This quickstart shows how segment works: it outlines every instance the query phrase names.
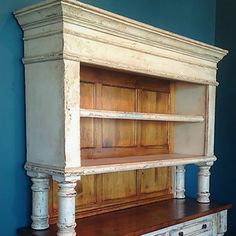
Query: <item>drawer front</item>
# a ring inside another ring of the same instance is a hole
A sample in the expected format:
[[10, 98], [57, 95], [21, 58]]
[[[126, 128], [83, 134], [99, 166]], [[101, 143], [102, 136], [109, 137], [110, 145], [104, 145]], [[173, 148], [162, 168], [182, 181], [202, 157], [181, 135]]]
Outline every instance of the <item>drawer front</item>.
[[185, 222], [185, 223], [174, 225], [170, 227], [165, 228], [142, 235], [145, 236], [213, 236], [217, 234], [217, 214], [212, 214], [214, 215], [210, 215], [193, 220]]
[[203, 221], [199, 222], [184, 226], [184, 227], [179, 228], [175, 230], [170, 231], [170, 236], [191, 236], [200, 235], [204, 236], [211, 235], [212, 229], [212, 221]]

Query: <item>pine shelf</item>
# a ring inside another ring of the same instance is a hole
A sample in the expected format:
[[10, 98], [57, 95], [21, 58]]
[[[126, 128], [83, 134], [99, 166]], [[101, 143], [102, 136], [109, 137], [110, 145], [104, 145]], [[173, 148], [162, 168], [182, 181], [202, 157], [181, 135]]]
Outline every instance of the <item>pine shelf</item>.
[[[68, 168], [65, 172], [65, 177], [71, 177], [91, 175], [98, 174], [110, 173], [114, 172], [135, 170], [155, 168], [162, 167], [168, 167], [184, 165], [191, 164], [195, 164], [203, 162], [213, 162], [218, 159], [214, 156], [192, 155], [188, 154], [160, 154], [156, 155], [131, 156], [124, 157], [102, 158], [81, 160], [81, 167], [73, 168]], [[44, 173], [52, 173], [49, 169], [47, 170], [44, 166], [42, 170], [40, 165], [32, 167], [31, 163], [28, 162], [24, 167], [30, 171], [44, 171]], [[54, 170], [54, 174], [58, 174], [59, 175], [64, 174], [59, 170]]]
[[85, 175], [98, 174], [114, 172], [121, 171], [125, 171], [143, 169], [155, 168], [160, 167], [165, 167], [176, 166], [180, 165], [193, 164], [209, 161], [215, 161], [217, 157], [213, 156], [201, 156], [197, 155], [179, 154], [160, 154], [158, 155], [132, 156], [124, 157], [109, 158], [97, 159], [90, 159], [82, 160], [82, 166], [71, 171], [79, 175]]
[[80, 109], [80, 117], [89, 118], [113, 119], [137, 120], [161, 121], [185, 122], [203, 122], [205, 117], [201, 116], [186, 115], [168, 114], [148, 113], [133, 112], [115, 111], [102, 110], [90, 109]]

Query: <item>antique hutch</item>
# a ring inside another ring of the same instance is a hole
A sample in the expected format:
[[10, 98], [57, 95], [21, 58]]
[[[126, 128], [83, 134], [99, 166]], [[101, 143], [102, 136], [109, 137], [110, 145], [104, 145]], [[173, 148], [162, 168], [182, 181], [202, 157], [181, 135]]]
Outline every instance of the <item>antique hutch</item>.
[[[112, 212], [127, 212], [153, 204], [157, 202], [167, 205], [169, 201], [175, 202], [172, 208], [185, 207], [189, 203], [185, 198], [185, 164], [195, 164], [199, 167], [197, 205], [203, 210], [209, 207], [209, 187], [210, 169], [216, 159], [214, 155], [214, 126], [216, 79], [217, 63], [226, 55], [227, 51], [117, 15], [74, 0], [50, 0], [16, 11], [15, 15], [24, 32], [24, 54], [26, 97], [27, 159], [25, 168], [32, 181], [32, 229], [37, 230], [44, 230], [57, 221], [58, 235], [75, 235], [75, 218], [90, 219], [104, 212], [103, 217], [107, 214], [112, 218]], [[141, 234], [156, 235], [223, 235], [226, 230], [227, 206], [188, 220], [180, 220], [185, 216], [178, 216], [175, 224], [167, 224], [147, 230], [124, 233], [94, 233], [94, 235], [137, 235]], [[78, 222], [78, 235], [83, 235]], [[108, 223], [100, 227], [111, 227]]]

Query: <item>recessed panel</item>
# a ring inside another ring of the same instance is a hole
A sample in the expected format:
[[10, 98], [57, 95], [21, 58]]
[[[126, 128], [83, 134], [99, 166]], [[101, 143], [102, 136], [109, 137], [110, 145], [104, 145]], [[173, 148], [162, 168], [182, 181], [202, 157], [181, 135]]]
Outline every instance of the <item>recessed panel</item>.
[[160, 191], [165, 190], [168, 188], [169, 178], [169, 168], [167, 167], [163, 167], [161, 168], [155, 168], [144, 170], [140, 170], [141, 176], [141, 188], [140, 192], [143, 193], [151, 193]]
[[93, 204], [96, 203], [96, 197], [97, 199], [96, 190], [96, 177], [95, 175], [91, 175], [89, 176], [82, 176], [80, 181], [77, 182], [76, 190], [77, 194], [76, 199], [76, 206], [81, 206], [89, 204]]
[[[126, 147], [135, 146], [135, 121], [129, 120], [115, 120], [103, 119], [102, 124], [102, 147]], [[122, 87], [103, 86], [102, 88], [101, 109], [107, 110], [120, 111], [135, 111], [135, 89], [122, 88]]]
[[135, 89], [133, 89], [122, 87], [107, 86], [103, 86], [102, 88], [102, 92], [101, 103], [102, 104], [100, 109], [118, 111], [135, 111]]
[[[168, 123], [166, 122], [148, 121], [141, 121], [141, 145], [144, 146], [154, 146], [167, 145], [168, 143]], [[139, 111], [141, 112], [152, 113], [161, 113], [165, 114], [168, 113], [169, 109], [169, 94], [167, 93], [155, 92], [157, 91], [142, 90], [139, 94]]]
[[105, 174], [102, 175], [102, 199], [103, 201], [122, 198], [129, 197], [136, 195], [136, 171], [129, 171], [125, 172], [120, 172]]

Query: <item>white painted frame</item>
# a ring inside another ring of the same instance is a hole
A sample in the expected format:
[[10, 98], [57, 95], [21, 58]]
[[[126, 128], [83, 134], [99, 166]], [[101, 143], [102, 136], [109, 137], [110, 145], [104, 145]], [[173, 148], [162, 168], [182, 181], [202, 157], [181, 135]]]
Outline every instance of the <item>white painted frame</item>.
[[[194, 236], [223, 236], [227, 231], [227, 210], [223, 210], [225, 211], [221, 211], [218, 213], [212, 214], [198, 218], [198, 219], [188, 221], [169, 227], [159, 230], [148, 233], [143, 235], [144, 236], [177, 236], [181, 235]], [[203, 224], [206, 228], [204, 229]]]

